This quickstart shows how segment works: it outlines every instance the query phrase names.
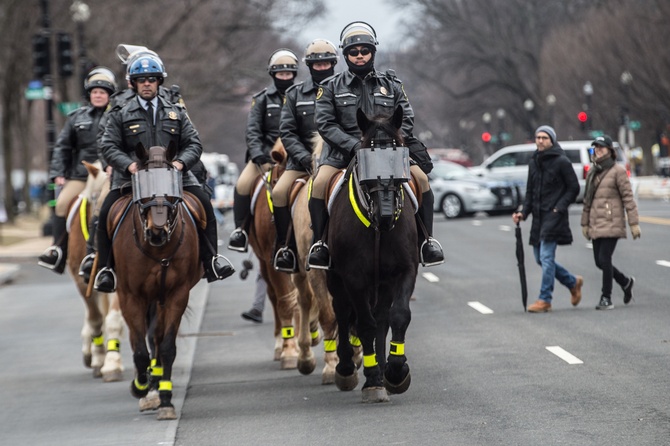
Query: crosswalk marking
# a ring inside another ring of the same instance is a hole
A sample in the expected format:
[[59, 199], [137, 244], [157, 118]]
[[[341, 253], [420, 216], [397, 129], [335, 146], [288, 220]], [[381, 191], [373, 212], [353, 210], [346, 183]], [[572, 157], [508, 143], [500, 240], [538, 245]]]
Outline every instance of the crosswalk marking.
[[670, 267], [670, 261], [662, 260], [657, 260], [656, 263], [657, 265], [666, 267]]
[[555, 355], [562, 359], [569, 364], [573, 365], [576, 364], [583, 364], [583, 361], [566, 351], [562, 348], [558, 346], [547, 346], [546, 349]]
[[470, 307], [483, 314], [492, 314], [495, 312], [479, 302], [475, 301], [471, 301], [473, 302], [467, 302]]

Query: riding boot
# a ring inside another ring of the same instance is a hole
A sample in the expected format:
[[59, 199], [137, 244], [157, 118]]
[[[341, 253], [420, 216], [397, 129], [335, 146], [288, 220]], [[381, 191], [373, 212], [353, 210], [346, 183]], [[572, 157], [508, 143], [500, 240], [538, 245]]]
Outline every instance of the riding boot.
[[54, 244], [50, 247], [41, 255], [39, 257], [38, 265], [39, 265], [60, 274], [64, 272], [66, 264], [68, 249], [68, 235], [66, 227], [66, 218], [53, 215], [53, 224]]
[[[216, 219], [209, 220], [204, 231], [199, 231], [200, 256], [205, 272], [205, 276], [208, 282], [212, 282], [218, 280], [222, 280], [234, 274], [235, 270], [229, 260], [223, 256], [218, 254], [215, 247], [217, 246], [217, 234]], [[220, 258], [224, 260], [229, 264], [221, 266], [216, 262]]]
[[113, 269], [112, 262], [112, 242], [107, 233], [106, 224], [102, 224], [102, 219], [96, 232], [98, 252], [98, 265], [105, 265], [96, 275], [94, 285], [94, 289], [100, 292], [109, 293], [116, 291], [116, 275]]
[[325, 228], [328, 219], [328, 215], [325, 200], [311, 197], [308, 205], [312, 224], [313, 234], [313, 244], [309, 251], [306, 269], [314, 268], [317, 269], [329, 269], [331, 265], [331, 261], [328, 246], [322, 241]]
[[[440, 243], [432, 237], [433, 227], [433, 215], [434, 197], [431, 189], [422, 194], [422, 203], [417, 213], [417, 221], [418, 237], [420, 249], [420, 258], [422, 266], [433, 266], [444, 262], [444, 254]], [[427, 240], [419, 222], [419, 218], [423, 223], [428, 236]]]
[[287, 235], [291, 221], [291, 217], [289, 208], [285, 206], [283, 207], [274, 207], [274, 217], [276, 230], [275, 254], [273, 257], [274, 270], [291, 273], [295, 273], [298, 271], [297, 267], [295, 243], [293, 235], [289, 235], [290, 242], [287, 245]]
[[251, 199], [250, 195], [241, 195], [235, 189], [233, 207], [234, 221], [236, 228], [231, 234], [229, 240], [228, 249], [240, 252], [247, 252], [248, 248], [248, 240], [247, 231], [250, 213]]
[[82, 260], [80, 264], [78, 275], [83, 278], [85, 283], [89, 283], [91, 272], [93, 267], [95, 256], [95, 236], [97, 228], [98, 217], [93, 217], [90, 222], [88, 227], [89, 237], [86, 243], [86, 256]]

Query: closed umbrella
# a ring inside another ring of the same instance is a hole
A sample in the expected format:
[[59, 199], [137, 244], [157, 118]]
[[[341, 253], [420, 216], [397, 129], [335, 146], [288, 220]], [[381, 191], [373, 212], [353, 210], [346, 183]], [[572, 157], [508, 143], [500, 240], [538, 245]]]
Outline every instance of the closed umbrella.
[[525, 268], [524, 251], [521, 230], [518, 222], [515, 229], [516, 245], [516, 254], [518, 266], [521, 285], [522, 303], [525, 312], [527, 308], [527, 285]]

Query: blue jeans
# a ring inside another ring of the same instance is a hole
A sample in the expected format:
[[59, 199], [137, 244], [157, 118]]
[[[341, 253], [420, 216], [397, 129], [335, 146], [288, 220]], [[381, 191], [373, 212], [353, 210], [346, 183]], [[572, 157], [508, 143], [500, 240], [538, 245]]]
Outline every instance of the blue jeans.
[[576, 285], [576, 277], [555, 261], [555, 255], [557, 246], [557, 242], [542, 240], [538, 246], [533, 246], [536, 263], [542, 267], [542, 281], [540, 291], [539, 299], [551, 303], [554, 286], [554, 279], [556, 279], [570, 290]]

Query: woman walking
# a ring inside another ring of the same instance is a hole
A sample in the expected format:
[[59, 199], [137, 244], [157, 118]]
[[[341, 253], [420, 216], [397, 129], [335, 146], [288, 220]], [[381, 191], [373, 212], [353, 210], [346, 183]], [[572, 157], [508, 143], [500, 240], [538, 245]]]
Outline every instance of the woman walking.
[[593, 165], [587, 176], [583, 210], [581, 221], [583, 235], [588, 240], [592, 240], [595, 263], [598, 268], [602, 270], [602, 295], [596, 310], [605, 310], [613, 308], [611, 297], [613, 279], [622, 287], [624, 294], [623, 304], [628, 304], [632, 298], [632, 290], [635, 280], [633, 276], [627, 276], [613, 265], [612, 258], [619, 238], [626, 238], [626, 215], [633, 239], [639, 238], [641, 234], [636, 203], [634, 199], [630, 182], [625, 169], [616, 162], [616, 152], [613, 147], [612, 139], [607, 134], [596, 138], [591, 144], [594, 148]]

